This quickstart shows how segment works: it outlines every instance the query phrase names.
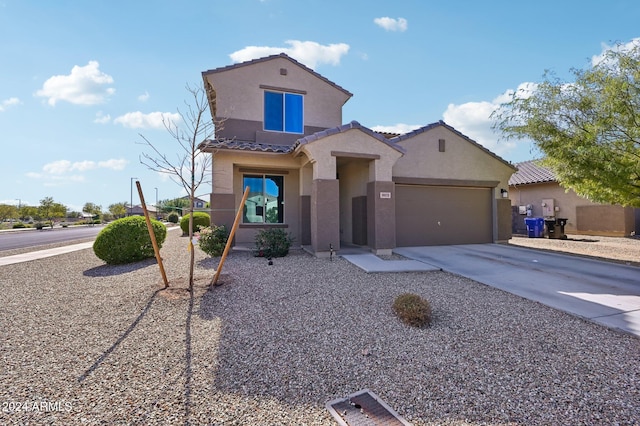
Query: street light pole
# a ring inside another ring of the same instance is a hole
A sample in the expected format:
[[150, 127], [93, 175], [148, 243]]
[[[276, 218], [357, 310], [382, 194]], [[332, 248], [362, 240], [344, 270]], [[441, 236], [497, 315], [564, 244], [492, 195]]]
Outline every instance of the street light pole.
[[133, 202], [133, 181], [137, 179], [136, 177], [131, 177], [130, 180], [130, 199], [129, 216], [133, 215], [132, 214]]

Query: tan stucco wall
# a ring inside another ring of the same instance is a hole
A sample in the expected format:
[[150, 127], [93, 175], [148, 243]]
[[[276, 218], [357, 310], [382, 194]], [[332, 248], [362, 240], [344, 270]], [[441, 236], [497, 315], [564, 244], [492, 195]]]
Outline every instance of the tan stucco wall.
[[373, 156], [377, 155], [381, 158], [373, 160], [373, 167], [369, 167], [369, 181], [391, 181], [393, 164], [401, 157], [402, 153], [385, 143], [358, 129], [352, 129], [304, 145], [300, 148], [313, 162], [313, 179], [336, 179], [336, 156], [332, 155], [333, 152], [360, 154], [365, 153]]
[[[438, 126], [422, 133], [418, 133], [414, 137], [398, 142], [399, 145], [406, 149], [407, 153], [394, 164], [393, 171], [393, 177], [401, 177], [479, 181], [498, 181], [496, 198], [500, 198], [500, 188], [507, 189], [509, 178], [515, 170], [486, 151], [442, 126]], [[439, 152], [439, 139], [445, 139], [445, 152]]]
[[[626, 209], [622, 207], [595, 203], [579, 196], [572, 190], [567, 191], [554, 182], [514, 186], [509, 187], [509, 196], [512, 206], [532, 206], [532, 217], [543, 217], [542, 199], [553, 199], [555, 207], [559, 209], [554, 217], [568, 219], [565, 229], [565, 233], [605, 235], [628, 235], [634, 228], [632, 209]], [[528, 216], [520, 215], [521, 220]]]
[[[543, 183], [520, 186], [511, 186], [509, 190], [509, 196], [512, 206], [521, 206], [532, 205], [532, 211], [531, 217], [543, 217], [542, 199], [554, 199], [554, 204], [559, 209], [556, 213], [556, 217], [568, 219], [564, 232], [573, 233], [577, 232], [576, 212], [576, 207], [582, 205], [594, 205], [596, 204], [579, 197], [572, 191], [567, 192], [556, 183]], [[521, 215], [522, 221], [527, 216]]]
[[353, 160], [347, 160], [346, 164], [338, 168], [339, 180], [340, 202], [340, 238], [342, 242], [353, 243], [352, 206], [353, 197], [366, 196], [369, 171], [369, 161], [355, 159]]
[[[257, 62], [251, 65], [232, 67], [227, 70], [218, 71], [213, 73], [204, 73], [203, 78], [213, 86], [216, 92], [216, 108], [218, 117], [228, 117], [236, 119], [263, 122], [263, 95], [264, 89], [259, 85], [304, 92], [304, 124], [308, 126], [325, 128], [334, 127], [342, 124], [342, 106], [349, 99], [349, 95], [285, 58], [275, 58], [271, 60]], [[286, 75], [281, 75], [281, 69], [286, 69]]]
[[[284, 177], [284, 221], [287, 226], [286, 231], [291, 233], [299, 245], [300, 227], [300, 187], [301, 183], [300, 174], [301, 160], [288, 155], [274, 154], [252, 155], [244, 152], [226, 151], [214, 152], [213, 171], [213, 198], [218, 194], [235, 194], [234, 209], [240, 204], [244, 190], [243, 185], [243, 174], [260, 173], [277, 175], [281, 173]], [[242, 224], [236, 234], [236, 244], [253, 246], [256, 233], [263, 226]]]

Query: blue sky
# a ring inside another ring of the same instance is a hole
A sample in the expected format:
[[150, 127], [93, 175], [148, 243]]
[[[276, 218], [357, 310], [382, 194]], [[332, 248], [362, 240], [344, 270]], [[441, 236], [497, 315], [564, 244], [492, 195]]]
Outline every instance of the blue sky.
[[[159, 200], [185, 195], [181, 187], [141, 165], [139, 158], [145, 150], [140, 133], [171, 157], [180, 151], [161, 124], [162, 117], [173, 117], [190, 97], [184, 86], [200, 84], [202, 71], [283, 51], [354, 94], [343, 109], [344, 122], [355, 120], [375, 130], [405, 131], [442, 120], [514, 164], [537, 157], [530, 144], [507, 142], [492, 133], [488, 116], [509, 91], [529, 82], [539, 82], [546, 69], [570, 79], [570, 68], [588, 68], [592, 59], [617, 42], [626, 43], [640, 36], [640, 4], [637, 0], [581, 1], [429, 1], [313, 0], [105, 1], [54, 1], [0, 0], [0, 123], [2, 146], [0, 157], [0, 203], [37, 205], [46, 196], [77, 211], [88, 201], [107, 209], [109, 204], [130, 200], [131, 177], [139, 178], [148, 203], [154, 204], [157, 190]], [[197, 194], [208, 200], [209, 188], [203, 187]]]

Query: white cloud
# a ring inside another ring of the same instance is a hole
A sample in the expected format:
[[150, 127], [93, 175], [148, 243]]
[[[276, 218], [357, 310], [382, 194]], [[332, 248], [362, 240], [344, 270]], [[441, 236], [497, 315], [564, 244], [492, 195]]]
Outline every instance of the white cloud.
[[14, 106], [19, 104], [22, 102], [16, 97], [11, 97], [11, 98], [4, 100], [0, 103], [0, 112], [6, 111], [5, 110], [9, 107]]
[[630, 41], [624, 44], [622, 44], [611, 46], [605, 43], [602, 43], [602, 51], [600, 54], [592, 56], [591, 62], [594, 67], [605, 59], [608, 51], [628, 52], [634, 49], [640, 47], [640, 38], [635, 38]]
[[36, 96], [48, 98], [48, 104], [54, 106], [59, 101], [66, 101], [74, 104], [83, 105], [91, 105], [103, 103], [110, 96], [115, 92], [115, 88], [106, 87], [114, 82], [113, 78], [99, 70], [99, 63], [96, 61], [91, 61], [85, 66], [74, 66], [69, 75], [55, 75], [46, 80], [42, 88], [36, 92]]
[[284, 42], [291, 47], [248, 46], [229, 55], [233, 62], [242, 62], [267, 56], [277, 54], [284, 53], [309, 67], [313, 69], [319, 64], [339, 65], [341, 58], [349, 52], [350, 45], [343, 43], [324, 45], [311, 41], [288, 40]]
[[124, 169], [128, 162], [127, 160], [123, 159], [111, 159], [104, 161], [100, 161], [98, 162], [98, 166], [99, 168], [103, 168], [110, 169], [118, 171]]
[[123, 125], [124, 127], [133, 128], [148, 128], [163, 129], [165, 128], [163, 122], [170, 122], [177, 125], [181, 120], [181, 117], [179, 113], [156, 112], [145, 114], [139, 111], [127, 113], [114, 119], [114, 123]]
[[67, 160], [59, 160], [43, 165], [43, 171], [49, 174], [63, 174], [71, 170], [72, 163]]
[[146, 102], [150, 97], [149, 93], [146, 90], [145, 93], [138, 96], [138, 100], [142, 102]]
[[398, 31], [403, 32], [407, 30], [408, 26], [408, 21], [404, 18], [396, 18], [398, 19], [387, 17], [374, 18], [374, 23], [387, 31]]
[[31, 172], [26, 175], [33, 178], [50, 177], [58, 176], [73, 172], [83, 172], [98, 169], [102, 169], [123, 170], [128, 161], [124, 159], [110, 159], [108, 160], [100, 161], [96, 162], [91, 160], [86, 160], [74, 162], [67, 160], [58, 160], [45, 164], [42, 168], [43, 174]]
[[468, 102], [460, 105], [453, 104], [449, 104], [446, 110], [443, 114], [443, 118], [445, 122], [499, 156], [503, 156], [515, 149], [516, 145], [515, 141], [509, 141], [502, 139], [492, 130], [493, 121], [490, 117], [493, 112], [497, 110], [502, 103], [509, 101], [514, 93], [518, 93], [518, 96], [528, 97], [537, 86], [533, 83], [521, 83], [515, 91], [511, 89], [499, 95], [491, 101]]
[[102, 111], [98, 111], [100, 112], [96, 113], [96, 118], [94, 119], [94, 123], [102, 124], [106, 124], [110, 122], [111, 120], [111, 116], [108, 114], [104, 115]]
[[388, 126], [377, 125], [372, 127], [371, 129], [376, 132], [387, 133], [404, 134], [419, 128], [424, 125], [412, 125], [403, 123], [399, 123], [394, 125]]

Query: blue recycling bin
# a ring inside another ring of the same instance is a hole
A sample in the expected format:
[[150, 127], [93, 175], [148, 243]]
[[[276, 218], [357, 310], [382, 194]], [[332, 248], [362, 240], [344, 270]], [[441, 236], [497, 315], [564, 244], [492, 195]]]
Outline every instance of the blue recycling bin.
[[525, 218], [525, 223], [527, 227], [528, 237], [531, 238], [542, 238], [544, 235], [544, 218]]

